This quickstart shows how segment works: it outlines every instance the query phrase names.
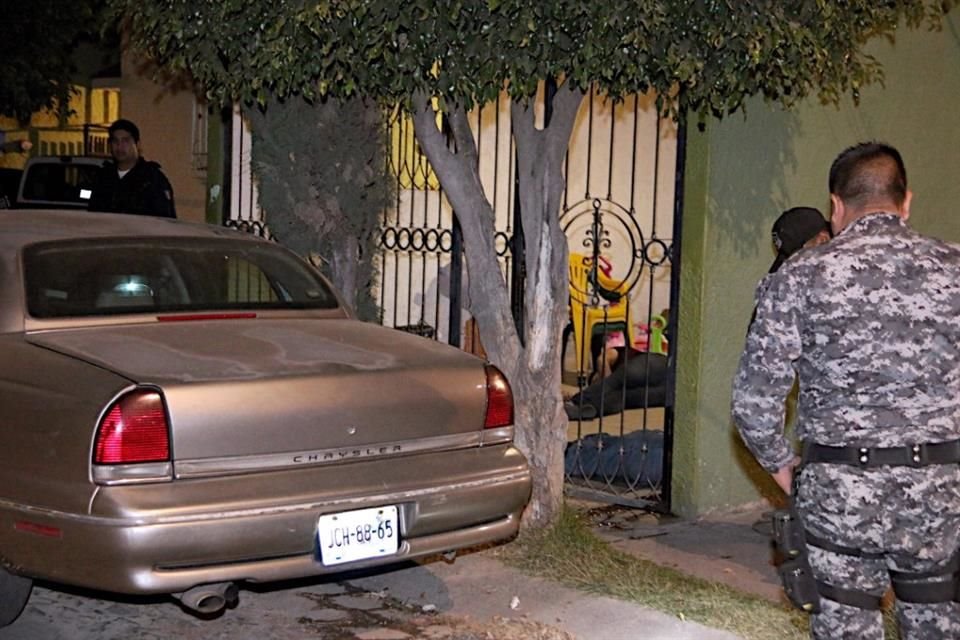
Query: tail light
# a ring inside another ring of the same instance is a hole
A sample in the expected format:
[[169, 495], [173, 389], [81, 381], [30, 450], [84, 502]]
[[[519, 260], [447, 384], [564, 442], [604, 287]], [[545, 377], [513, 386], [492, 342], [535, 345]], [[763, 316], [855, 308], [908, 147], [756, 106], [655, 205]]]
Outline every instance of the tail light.
[[513, 425], [514, 419], [514, 404], [512, 392], [509, 383], [503, 373], [497, 367], [487, 364], [486, 369], [486, 380], [487, 402], [484, 428], [489, 429]]
[[169, 427], [162, 397], [156, 390], [137, 389], [122, 396], [109, 408], [99, 424], [95, 441], [93, 461], [95, 465], [111, 465], [165, 462], [170, 460], [170, 448]]

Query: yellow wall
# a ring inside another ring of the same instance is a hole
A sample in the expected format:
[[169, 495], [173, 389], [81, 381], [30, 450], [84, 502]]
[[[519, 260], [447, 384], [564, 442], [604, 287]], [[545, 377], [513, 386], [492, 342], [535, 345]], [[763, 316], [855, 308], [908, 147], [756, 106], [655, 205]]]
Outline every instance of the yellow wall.
[[63, 126], [55, 109], [37, 111], [26, 127], [21, 127], [15, 119], [0, 117], [0, 130], [4, 131], [8, 141], [19, 140], [30, 140], [34, 145], [29, 153], [5, 153], [0, 156], [0, 167], [22, 168], [29, 156], [41, 155], [105, 155], [109, 152], [105, 144], [106, 134], [92, 136], [93, 148], [84, 150], [84, 125], [105, 127], [121, 116], [119, 91], [114, 86], [88, 88], [76, 84], [70, 102], [70, 112]]

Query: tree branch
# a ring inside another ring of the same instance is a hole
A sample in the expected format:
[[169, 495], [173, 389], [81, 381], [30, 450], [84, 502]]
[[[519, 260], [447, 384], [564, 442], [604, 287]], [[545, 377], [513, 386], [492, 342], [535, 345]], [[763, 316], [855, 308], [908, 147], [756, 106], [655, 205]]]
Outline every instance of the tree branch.
[[585, 96], [584, 92], [575, 87], [569, 82], [558, 88], [553, 97], [553, 107], [551, 121], [545, 129], [547, 140], [547, 153], [549, 158], [563, 157], [566, 153], [573, 127], [576, 121], [576, 117]]
[[[528, 364], [533, 367], [543, 367], [552, 352], [552, 342], [560, 330], [554, 331], [553, 324], [563, 324], [563, 309], [568, 293], [564, 276], [567, 270], [566, 238], [559, 224], [560, 205], [565, 185], [562, 167], [570, 137], [583, 96], [582, 92], [564, 86], [554, 94], [550, 123], [544, 130], [537, 130], [534, 124], [534, 111], [531, 105], [512, 104], [512, 124], [517, 145], [521, 208], [525, 247], [524, 255], [528, 281], [524, 302], [527, 319], [527, 348]], [[548, 330], [542, 322], [536, 319], [546, 317], [553, 319]]]
[[523, 140], [524, 144], [531, 143], [535, 143], [537, 136], [537, 131], [535, 127], [535, 111], [531, 103], [520, 103], [514, 100], [511, 103], [511, 122], [514, 135], [518, 140]]
[[439, 158], [444, 154], [453, 154], [448, 148], [441, 131], [436, 125], [435, 115], [430, 98], [424, 92], [415, 92], [412, 97], [413, 109], [412, 118], [414, 122], [414, 129], [418, 142], [428, 158]]
[[542, 189], [542, 174], [537, 164], [539, 160], [543, 160], [542, 147], [543, 134], [535, 128], [535, 109], [531, 103], [522, 104], [516, 101], [511, 101], [511, 124], [516, 145], [517, 167], [520, 191], [519, 196], [521, 223], [523, 228], [524, 256], [527, 280], [524, 304], [528, 318], [533, 311], [533, 294], [538, 286], [536, 265], [541, 247], [542, 219], [543, 214], [540, 196]]
[[482, 339], [492, 360], [509, 376], [518, 370], [522, 348], [510, 312], [509, 297], [496, 255], [494, 214], [492, 206], [486, 196], [479, 176], [476, 149], [465, 113], [461, 110], [450, 119], [455, 128], [454, 135], [469, 136], [469, 144], [458, 144], [455, 151], [449, 148], [443, 135], [436, 125], [435, 113], [426, 94], [415, 94], [413, 98], [415, 135], [444, 188], [446, 195], [463, 230], [464, 246], [468, 266], [470, 299], [486, 301], [471, 311], [478, 321]]
[[452, 111], [447, 114], [456, 145], [456, 153], [463, 156], [465, 161], [475, 164], [479, 163], [477, 148], [472, 129], [470, 127], [466, 112], [461, 105], [457, 104]]

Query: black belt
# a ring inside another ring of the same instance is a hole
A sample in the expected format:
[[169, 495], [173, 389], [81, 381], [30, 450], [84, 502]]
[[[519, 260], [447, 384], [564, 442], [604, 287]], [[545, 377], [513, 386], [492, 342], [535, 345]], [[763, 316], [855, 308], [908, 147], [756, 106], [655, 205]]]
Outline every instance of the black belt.
[[813, 443], [804, 443], [802, 458], [804, 463], [829, 463], [854, 465], [867, 468], [883, 466], [907, 466], [918, 467], [931, 465], [960, 463], [960, 439], [937, 443], [925, 443], [895, 447], [830, 446]]

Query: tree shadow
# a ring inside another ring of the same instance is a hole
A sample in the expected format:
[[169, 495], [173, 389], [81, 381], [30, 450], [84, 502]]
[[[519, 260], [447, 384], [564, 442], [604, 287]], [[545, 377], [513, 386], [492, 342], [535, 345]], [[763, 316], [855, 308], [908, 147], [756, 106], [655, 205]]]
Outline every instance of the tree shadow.
[[[750, 259], [756, 256], [758, 235], [767, 236], [772, 223], [783, 210], [794, 206], [819, 204], [787, 201], [789, 190], [786, 175], [799, 171], [814, 171], [825, 175], [826, 167], [799, 167], [793, 140], [803, 135], [799, 117], [794, 113], [754, 99], [747, 114], [730, 116], [726, 121], [709, 123], [712, 147], [735, 152], [735, 161], [731, 161], [730, 153], [723, 153], [719, 161], [711, 161], [710, 172], [711, 195], [708, 204], [720, 238], [738, 258]], [[758, 130], [765, 135], [756, 136]]]

